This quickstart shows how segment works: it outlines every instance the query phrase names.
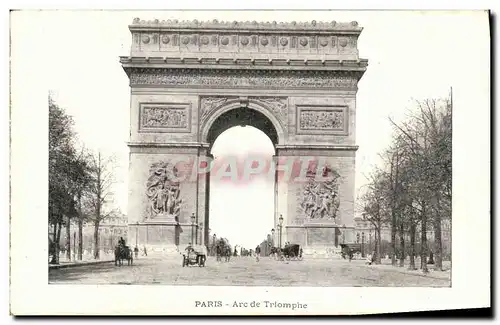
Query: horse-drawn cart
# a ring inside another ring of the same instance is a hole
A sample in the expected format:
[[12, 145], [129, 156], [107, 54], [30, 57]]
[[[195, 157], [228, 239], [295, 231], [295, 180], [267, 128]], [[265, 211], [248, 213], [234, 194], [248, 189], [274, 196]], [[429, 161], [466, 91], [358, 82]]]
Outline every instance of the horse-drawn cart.
[[340, 244], [341, 248], [341, 254], [342, 258], [346, 259], [346, 257], [348, 257], [350, 261], [352, 259], [354, 254], [357, 253], [361, 253], [361, 244], [357, 243], [351, 243], [349, 244]]
[[197, 247], [188, 247], [183, 255], [183, 259], [182, 264], [183, 267], [188, 266], [194, 265], [198, 265], [199, 267], [203, 267], [205, 266], [206, 258], [206, 252], [203, 248]]
[[133, 264], [133, 253], [130, 247], [128, 246], [121, 245], [117, 245], [114, 250], [115, 262], [115, 266], [122, 266], [124, 260], [127, 260], [129, 266]]
[[282, 257], [286, 259], [287, 260], [302, 260], [303, 258], [302, 253], [302, 249], [301, 249], [299, 244], [290, 244], [285, 246], [282, 250]]

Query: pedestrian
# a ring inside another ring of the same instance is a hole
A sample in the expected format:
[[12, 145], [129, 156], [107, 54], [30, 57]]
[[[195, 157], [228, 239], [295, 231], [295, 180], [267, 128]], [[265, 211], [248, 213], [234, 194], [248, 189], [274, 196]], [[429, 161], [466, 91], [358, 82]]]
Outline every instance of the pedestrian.
[[146, 246], [144, 246], [143, 251], [144, 256], [147, 256], [147, 251]]
[[138, 257], [139, 249], [136, 245], [134, 249], [135, 255], [136, 260]]
[[259, 262], [260, 253], [261, 251], [260, 246], [257, 246], [255, 250], [256, 256], [256, 261]]

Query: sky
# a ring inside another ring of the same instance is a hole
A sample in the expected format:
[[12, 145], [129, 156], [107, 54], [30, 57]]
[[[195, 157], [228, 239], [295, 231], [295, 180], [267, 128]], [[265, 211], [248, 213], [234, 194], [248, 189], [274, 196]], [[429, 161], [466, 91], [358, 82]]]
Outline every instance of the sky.
[[[489, 51], [488, 22], [484, 13], [378, 11], [366, 12], [360, 11], [346, 12], [324, 11], [288, 12], [266, 11], [262, 12], [244, 11], [223, 12], [211, 11], [168, 12], [128, 11], [57, 11], [59, 12], [25, 13], [18, 19], [38, 27], [38, 35], [51, 35], [44, 38], [38, 54], [49, 69], [46, 82], [56, 101], [74, 117], [76, 130], [82, 142], [89, 148], [117, 156], [116, 183], [114, 187], [116, 205], [126, 213], [127, 199], [128, 150], [130, 95], [127, 77], [119, 63], [119, 56], [129, 54], [131, 37], [128, 26], [136, 16], [145, 19], [213, 20], [302, 21], [357, 21], [364, 29], [358, 41], [359, 57], [369, 59], [369, 66], [358, 86], [356, 123], [357, 127], [356, 192], [367, 182], [365, 177], [379, 161], [378, 155], [389, 143], [392, 130], [388, 119], [389, 115], [399, 122], [404, 117], [413, 100], [448, 96], [451, 86], [456, 100], [467, 96], [469, 88], [475, 86], [484, 88], [484, 84], [471, 85], [469, 80], [479, 80], [484, 71], [475, 67], [484, 63], [484, 53]], [[213, 232], [228, 238], [233, 243], [251, 247], [263, 240], [272, 227], [273, 198], [271, 185], [261, 180], [257, 180], [245, 187], [234, 188], [226, 184], [214, 184], [211, 189], [211, 210], [216, 217], [211, 220]], [[213, 150], [215, 155], [235, 154], [235, 150], [249, 151], [271, 147], [263, 153], [271, 155], [273, 148], [266, 136], [256, 129], [236, 127], [227, 131], [217, 139]]]

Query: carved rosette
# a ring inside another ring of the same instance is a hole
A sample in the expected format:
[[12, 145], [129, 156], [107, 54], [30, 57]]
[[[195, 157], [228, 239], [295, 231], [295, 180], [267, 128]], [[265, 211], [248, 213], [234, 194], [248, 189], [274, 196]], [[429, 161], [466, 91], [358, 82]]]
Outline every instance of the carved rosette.
[[182, 200], [180, 197], [180, 183], [172, 181], [178, 176], [178, 170], [173, 165], [168, 162], [161, 161], [151, 165], [149, 172], [149, 176], [146, 185], [146, 196], [148, 200], [146, 219], [151, 219], [159, 217], [163, 217], [176, 220], [179, 217]]
[[339, 196], [339, 187], [338, 182], [340, 175], [335, 171], [328, 167], [323, 169], [323, 176], [329, 177], [327, 181], [316, 181], [314, 173], [308, 173], [307, 177], [308, 179], [300, 194], [298, 199], [300, 203], [299, 208], [306, 220], [322, 219], [333, 220], [337, 218], [340, 203]]
[[287, 122], [288, 110], [287, 98], [281, 97], [255, 97], [254, 99], [261, 103], [265, 107], [270, 110], [273, 115], [278, 119], [284, 128], [286, 128], [288, 124]]

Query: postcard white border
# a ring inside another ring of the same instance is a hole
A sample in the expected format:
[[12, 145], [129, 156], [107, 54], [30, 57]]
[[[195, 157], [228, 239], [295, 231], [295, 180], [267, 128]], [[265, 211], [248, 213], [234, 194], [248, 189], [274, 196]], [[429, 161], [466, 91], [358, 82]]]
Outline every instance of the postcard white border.
[[468, 76], [467, 87], [454, 88], [454, 113], [453, 192], [453, 288], [330, 288], [188, 287], [148, 286], [102, 286], [48, 285], [46, 252], [47, 162], [47, 91], [44, 87], [43, 76], [51, 71], [43, 63], [43, 54], [32, 50], [38, 45], [43, 45], [43, 29], [33, 26], [13, 39], [11, 93], [12, 97], [11, 216], [11, 312], [17, 315], [90, 314], [98, 315], [113, 314], [154, 314], [158, 315], [233, 314], [294, 314], [289, 310], [244, 309], [225, 308], [209, 309], [194, 308], [194, 300], [247, 301], [269, 299], [280, 301], [301, 301], [308, 304], [307, 314], [351, 314], [480, 307], [490, 306], [490, 173], [490, 127], [489, 62], [472, 62], [476, 70]]

